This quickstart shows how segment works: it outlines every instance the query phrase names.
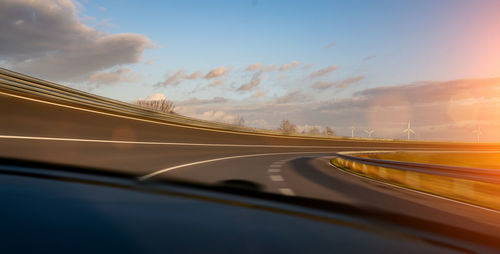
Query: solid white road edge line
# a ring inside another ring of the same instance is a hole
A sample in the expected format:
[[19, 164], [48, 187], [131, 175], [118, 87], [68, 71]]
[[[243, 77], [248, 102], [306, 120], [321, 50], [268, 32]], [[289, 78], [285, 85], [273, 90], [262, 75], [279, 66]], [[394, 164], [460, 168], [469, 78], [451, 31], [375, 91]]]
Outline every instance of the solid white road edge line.
[[171, 167], [159, 170], [137, 178], [141, 181], [142, 181], [146, 180], [152, 177], [163, 173], [172, 170], [185, 167], [196, 165], [213, 162], [217, 161], [233, 159], [242, 158], [252, 157], [265, 156], [281, 155], [292, 154], [301, 154], [305, 153], [314, 154], [331, 153], [331, 151], [319, 151], [315, 152], [292, 152], [276, 153], [254, 154], [243, 155], [226, 157], [219, 158], [200, 161], [184, 164]]
[[333, 165], [329, 162], [328, 162], [332, 167], [340, 171], [357, 177], [371, 181], [377, 183], [382, 184], [404, 190], [409, 191], [415, 192], [423, 195], [430, 196], [436, 198], [445, 200], [476, 208], [484, 210], [495, 213], [500, 214], [500, 211], [468, 203], [457, 200], [452, 199], [445, 197], [429, 193], [417, 190], [404, 187], [389, 183], [375, 180], [370, 178], [358, 175], [341, 169]]
[[[0, 135], [0, 139], [10, 139], [31, 140], [54, 141], [77, 142], [103, 143], [126, 144], [151, 145], [162, 145], [185, 146], [202, 146], [225, 147], [247, 147], [290, 148], [319, 148], [336, 149], [340, 148], [347, 149], [355, 149], [374, 148], [371, 146], [300, 146], [278, 145], [265, 145], [229, 144], [205, 143], [190, 143], [168, 142], [137, 141], [114, 140], [92, 139], [65, 138], [55, 137], [28, 136], [6, 135]], [[413, 148], [409, 149], [394, 147], [385, 147], [385, 149], [396, 149], [408, 151], [415, 150], [423, 150], [434, 151], [433, 149], [423, 148]], [[495, 151], [500, 151], [500, 150], [487, 150], [488, 152]], [[459, 152], [462, 150], [452, 150], [455, 152]], [[469, 152], [464, 150], [463, 152]]]
[[[235, 144], [227, 144], [205, 143], [187, 143], [165, 142], [134, 141], [116, 140], [89, 139], [65, 138], [51, 137], [29, 136], [3, 135], [0, 135], [0, 139], [11, 139], [32, 140], [55, 141], [78, 142], [108, 143], [123, 144], [129, 144], [152, 145], [166, 145], [189, 146], [208, 146], [231, 147], [258, 147], [281, 148], [330, 148], [334, 149], [339, 148], [351, 149], [352, 148], [370, 148], [372, 147], [354, 146], [350, 147], [344, 146], [298, 146], [276, 145], [257, 145]], [[387, 147], [387, 149], [396, 149], [393, 147]]]

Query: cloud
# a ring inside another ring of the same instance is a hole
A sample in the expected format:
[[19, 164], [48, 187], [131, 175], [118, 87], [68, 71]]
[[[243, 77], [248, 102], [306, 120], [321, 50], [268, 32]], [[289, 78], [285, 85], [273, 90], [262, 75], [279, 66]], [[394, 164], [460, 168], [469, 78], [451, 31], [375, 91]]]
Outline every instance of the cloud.
[[165, 80], [157, 83], [153, 86], [158, 87], [165, 87], [170, 85], [174, 85], [174, 86], [178, 85], [181, 81], [182, 79], [186, 79], [191, 80], [201, 77], [201, 72], [199, 71], [194, 72], [190, 75], [186, 74], [184, 70], [180, 69], [179, 70], [174, 73], [175, 74], [170, 75], [167, 73], [163, 76], [165, 76]]
[[238, 115], [227, 111], [218, 109], [216, 110], [206, 110], [206, 103], [202, 103], [202, 105], [182, 105], [179, 103], [180, 106], [176, 107], [176, 112], [182, 115], [191, 117], [204, 120], [228, 123], [234, 123], [238, 116]]
[[206, 99], [190, 98], [190, 99], [177, 103], [180, 105], [202, 105], [209, 104], [224, 103], [229, 101], [229, 100], [223, 97], [214, 97], [211, 99]]
[[250, 65], [245, 69], [248, 71], [255, 71], [261, 68], [262, 66], [262, 64], [260, 63], [255, 63]]
[[254, 74], [252, 78], [249, 82], [242, 85], [236, 90], [238, 91], [249, 91], [257, 87], [261, 82], [263, 78], [263, 76], [262, 72], [258, 72]]
[[302, 92], [298, 91], [292, 91], [283, 96], [276, 99], [275, 102], [277, 104], [283, 104], [295, 102], [298, 102], [306, 100], [307, 96], [305, 96]]
[[246, 69], [246, 71], [252, 71], [267, 72], [271, 72], [275, 71], [278, 67], [275, 63], [275, 65], [266, 65], [268, 66], [263, 65], [260, 63], [256, 63], [249, 65]]
[[202, 75], [200, 71], [197, 71], [195, 72], [190, 75], [186, 75], [182, 78], [186, 79], [191, 80], [201, 77], [201, 75]]
[[337, 44], [333, 43], [331, 43], [327, 45], [326, 48], [328, 49], [333, 47]]
[[163, 100], [167, 99], [166, 98], [165, 95], [161, 93], [156, 93], [150, 96], [145, 99], [147, 101]]
[[317, 89], [324, 90], [328, 88], [329, 88], [335, 84], [333, 82], [323, 81], [315, 81], [317, 82], [313, 83], [311, 87]]
[[222, 67], [222, 66], [215, 69], [210, 70], [205, 76], [205, 79], [209, 79], [216, 78], [223, 76], [229, 73], [232, 69], [232, 67]]
[[316, 64], [306, 64], [301, 68], [304, 69], [308, 69], [314, 66]]
[[88, 81], [92, 83], [99, 84], [106, 84], [123, 83], [136, 82], [140, 80], [141, 79], [140, 75], [134, 73], [129, 69], [125, 68], [121, 68], [116, 70], [107, 72], [102, 72], [93, 74], [90, 76]]
[[254, 98], [258, 98], [262, 97], [267, 93], [263, 91], [258, 91], [256, 92], [251, 96]]
[[97, 71], [108, 69], [115, 66], [140, 62], [144, 50], [153, 46], [150, 40], [142, 35], [129, 33], [113, 34], [99, 31], [82, 23], [79, 19], [77, 8], [74, 2], [50, 0], [42, 1], [18, 0], [5, 0], [0, 2], [0, 55], [14, 70], [52, 80], [59, 81], [69, 81], [80, 80]]
[[184, 70], [180, 69], [178, 71], [173, 74], [169, 76], [166, 73], [165, 76], [165, 80], [157, 83], [153, 86], [158, 87], [165, 87], [171, 85], [177, 85], [179, 84], [181, 79], [185, 77], [184, 72]]
[[297, 61], [293, 61], [289, 64], [283, 64], [280, 68], [279, 70], [281, 71], [285, 71], [293, 69], [299, 66], [301, 64]]
[[356, 122], [363, 127], [376, 129], [378, 134], [386, 137], [405, 138], [401, 131], [408, 120], [412, 120], [412, 125], [421, 138], [436, 139], [473, 140], [471, 130], [481, 123], [483, 130], [489, 130], [488, 139], [500, 141], [500, 134], [496, 130], [500, 124], [500, 78], [486, 78], [484, 79], [466, 79], [446, 81], [432, 81], [418, 82], [396, 86], [389, 86], [367, 89], [354, 93], [352, 98], [341, 99], [323, 103], [315, 109], [319, 112], [352, 124]]
[[273, 65], [262, 66], [261, 71], [264, 72], [272, 72], [276, 70], [277, 70], [278, 67], [279, 66], [275, 64]]
[[372, 59], [376, 57], [375, 55], [368, 55], [370, 56], [365, 56], [367, 57], [363, 58], [363, 61], [367, 61]]
[[397, 86], [387, 86], [368, 89], [357, 92], [353, 95], [357, 97], [360, 96], [370, 98], [382, 97], [389, 94], [404, 98], [405, 101], [414, 104], [432, 103], [453, 100], [457, 101], [462, 100], [476, 99], [486, 100], [495, 99], [500, 99], [500, 78], [486, 78], [482, 79], [463, 79], [447, 81], [426, 81]]
[[216, 80], [212, 82], [207, 86], [212, 87], [217, 87], [223, 85], [225, 81], [223, 80]]
[[280, 74], [278, 78], [278, 80], [284, 80], [288, 78], [289, 77], [285, 74]]
[[223, 111], [219, 110], [219, 111], [210, 110], [212, 111], [207, 111], [203, 112], [200, 116], [200, 118], [204, 120], [220, 122], [229, 123], [233, 123], [238, 117], [237, 115], [233, 114]]
[[366, 78], [363, 76], [359, 76], [355, 77], [351, 77], [341, 81], [340, 83], [335, 86], [340, 89], [344, 89], [351, 85], [360, 81]]
[[330, 66], [324, 68], [317, 71], [311, 73], [310, 76], [311, 78], [315, 78], [328, 75], [330, 73], [338, 69], [338, 67], [334, 65], [330, 65]]

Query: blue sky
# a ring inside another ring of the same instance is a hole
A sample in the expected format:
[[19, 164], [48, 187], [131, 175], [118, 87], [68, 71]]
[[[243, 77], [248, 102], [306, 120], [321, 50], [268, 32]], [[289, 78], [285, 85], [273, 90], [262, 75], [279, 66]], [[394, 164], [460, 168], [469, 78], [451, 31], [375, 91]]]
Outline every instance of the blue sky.
[[[465, 25], [487, 12], [496, 3], [484, 1], [479, 5], [472, 1], [180, 1], [90, 1], [82, 4], [84, 8], [81, 14], [94, 17], [99, 21], [108, 21], [108, 25], [100, 28], [111, 33], [140, 33], [151, 39], [157, 48], [145, 51], [143, 58], [155, 61], [151, 65], [137, 66], [136, 70], [147, 74], [145, 82], [154, 83], [161, 79], [165, 72], [183, 69], [192, 71], [207, 70], [220, 66], [230, 66], [242, 68], [251, 63], [276, 64], [281, 65], [295, 60], [305, 64], [309, 63], [318, 66], [337, 65], [340, 69], [329, 79], [340, 79], [355, 75], [363, 75], [367, 77], [357, 88], [402, 84], [423, 80], [445, 80], [496, 75], [492, 70], [478, 70], [470, 67], [470, 63], [461, 63], [460, 59], [469, 52], [466, 36], [478, 27]], [[131, 100], [139, 91], [131, 89], [118, 95], [112, 88], [102, 93]], [[186, 92], [178, 96], [174, 93], [172, 97], [178, 101]], [[329, 43], [335, 43], [335, 47], [324, 49]], [[376, 56], [368, 61], [362, 61], [367, 56]], [[203, 96], [210, 97], [211, 93], [207, 91]], [[275, 90], [278, 94], [285, 91]]]
[[[499, 124], [476, 112], [465, 118], [450, 116], [450, 102], [465, 98], [461, 94], [480, 86], [463, 85], [463, 78], [473, 85], [479, 80], [495, 90], [490, 81], [500, 76], [500, 2], [493, 0], [467, 1], [463, 0], [421, 1], [279, 1], [275, 0], [245, 1], [66, 1], [46, 0], [37, 2], [5, 0], [2, 4], [5, 33], [11, 36], [0, 37], [0, 62], [2, 66], [124, 101], [132, 101], [158, 94], [176, 102], [179, 113], [204, 119], [229, 122], [237, 116], [244, 116], [248, 125], [261, 128], [275, 128], [284, 116], [300, 126], [331, 126], [341, 135], [349, 135], [351, 126], [356, 125], [361, 129], [376, 127], [378, 136], [401, 138], [400, 130], [409, 119], [421, 124], [418, 139], [456, 139], [480, 125], [493, 127]], [[427, 106], [418, 104], [425, 98], [408, 98], [402, 93], [416, 84], [427, 90], [421, 96], [432, 95], [435, 89], [446, 86], [448, 90], [438, 89], [445, 95], [433, 111], [444, 113], [429, 118], [422, 110]], [[373, 113], [384, 107], [387, 93], [392, 94], [390, 100], [403, 102], [383, 112], [399, 112], [395, 120], [374, 121]], [[482, 101], [484, 94], [471, 93], [482, 108], [493, 105]], [[370, 90], [392, 86], [384, 96]], [[457, 128], [461, 129], [463, 134], [446, 134]], [[208, 78], [207, 73], [219, 70], [215, 78]], [[258, 68], [247, 70], [251, 64], [261, 64]], [[32, 45], [23, 41], [44, 42]], [[333, 106], [344, 109], [331, 111]], [[487, 108], [494, 113], [498, 108]], [[498, 137], [492, 133], [490, 139]]]

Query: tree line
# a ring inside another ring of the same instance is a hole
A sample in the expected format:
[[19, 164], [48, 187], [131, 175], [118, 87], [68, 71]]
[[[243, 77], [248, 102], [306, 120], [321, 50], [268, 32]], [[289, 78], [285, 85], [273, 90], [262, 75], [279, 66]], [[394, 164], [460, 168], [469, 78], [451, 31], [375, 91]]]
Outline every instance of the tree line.
[[[301, 134], [316, 135], [335, 136], [335, 132], [331, 128], [327, 126], [322, 130], [319, 126], [315, 126], [303, 131], [298, 133], [297, 126], [286, 119], [281, 121], [281, 122], [277, 130], [285, 134]], [[164, 113], [175, 114], [175, 105], [173, 102], [166, 99], [156, 100], [147, 100], [139, 99], [134, 102], [140, 106]], [[242, 116], [238, 116], [230, 123], [239, 126], [245, 126], [245, 120]]]

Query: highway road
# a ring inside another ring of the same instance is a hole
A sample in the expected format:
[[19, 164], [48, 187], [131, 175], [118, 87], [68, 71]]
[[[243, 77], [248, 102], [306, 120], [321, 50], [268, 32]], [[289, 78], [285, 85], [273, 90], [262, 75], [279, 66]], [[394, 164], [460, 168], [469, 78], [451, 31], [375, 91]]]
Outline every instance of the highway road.
[[101, 168], [134, 174], [143, 181], [159, 178], [169, 178], [218, 184], [228, 180], [243, 180], [260, 185], [263, 191], [328, 200], [413, 216], [494, 235], [500, 231], [500, 212], [490, 210], [377, 182], [350, 174], [332, 166], [329, 161], [338, 151], [373, 150], [436, 149], [441, 150], [460, 149], [496, 149], [490, 145], [476, 146], [468, 144], [455, 145], [432, 143], [417, 143], [339, 139], [319, 139], [249, 134], [187, 126], [176, 123], [159, 122], [134, 116], [122, 115], [77, 105], [62, 103], [0, 90], [0, 157], [22, 159]]

